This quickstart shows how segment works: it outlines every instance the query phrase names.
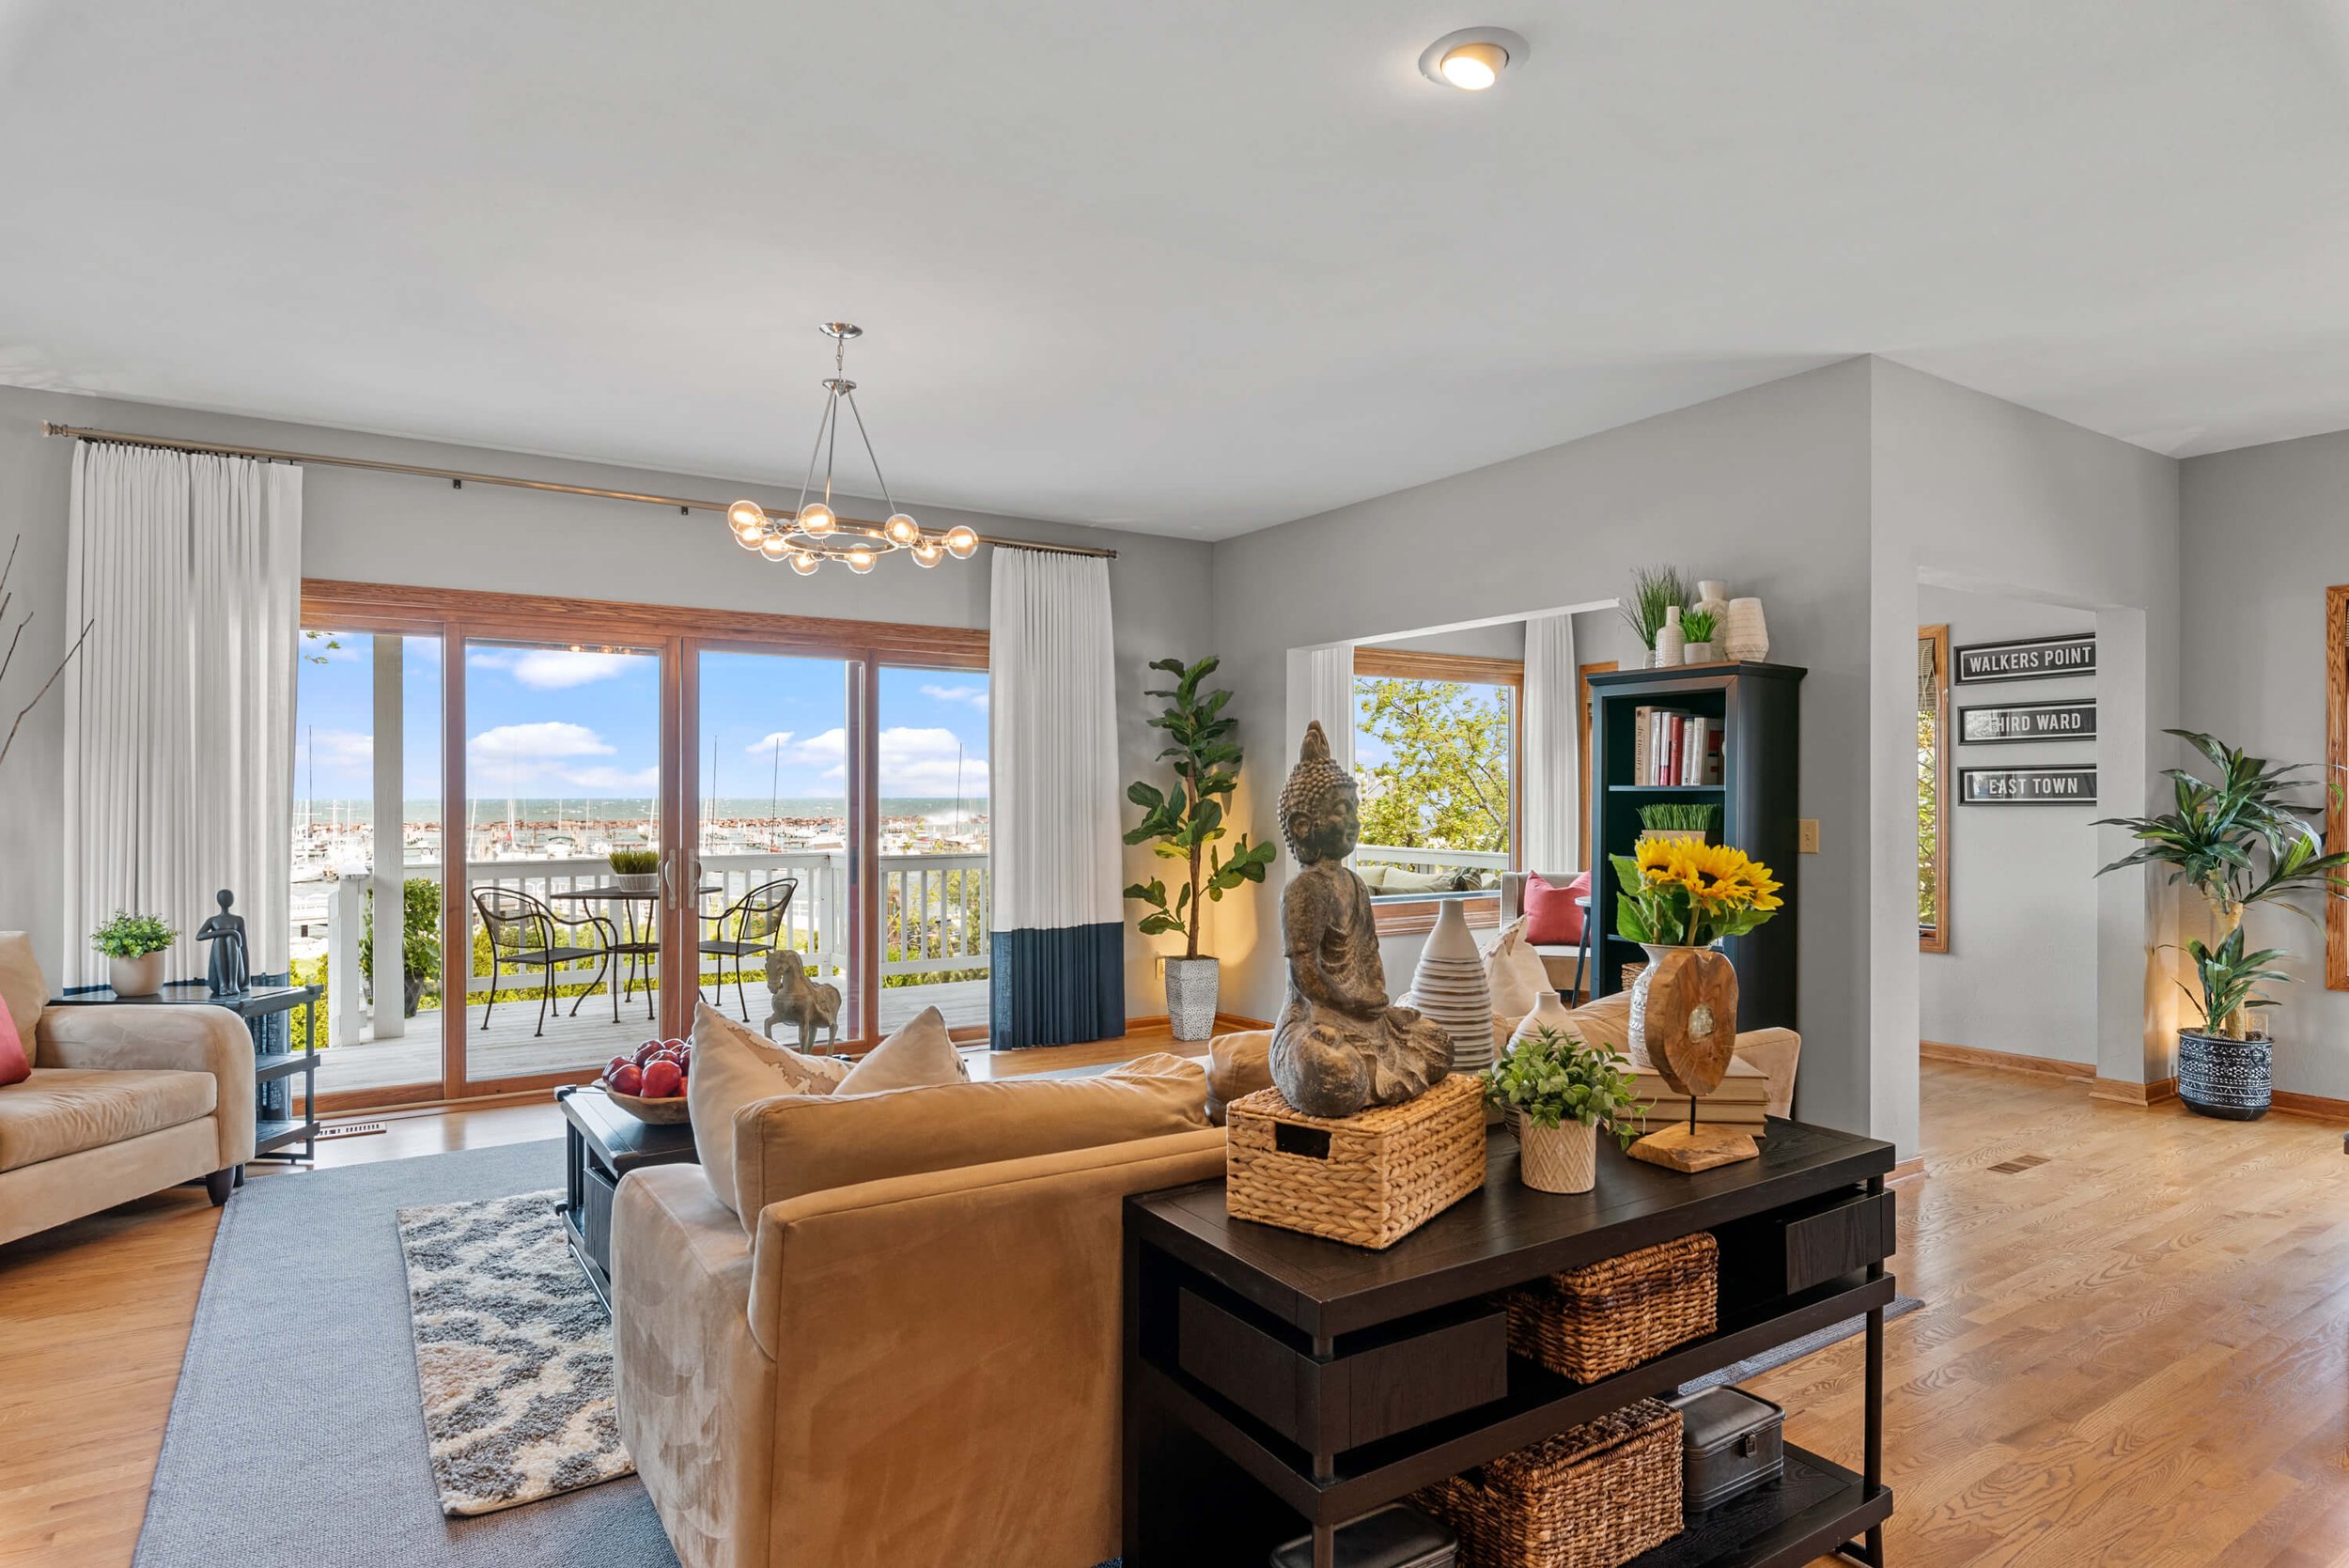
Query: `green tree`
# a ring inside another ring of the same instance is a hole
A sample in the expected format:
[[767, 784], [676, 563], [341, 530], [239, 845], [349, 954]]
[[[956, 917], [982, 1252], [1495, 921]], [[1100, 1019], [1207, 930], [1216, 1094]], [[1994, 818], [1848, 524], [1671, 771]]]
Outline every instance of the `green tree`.
[[1510, 836], [1510, 717], [1505, 691], [1454, 682], [1390, 677], [1361, 677], [1354, 683], [1361, 729], [1388, 748], [1390, 758], [1362, 768], [1361, 843], [1391, 847], [1506, 851]]

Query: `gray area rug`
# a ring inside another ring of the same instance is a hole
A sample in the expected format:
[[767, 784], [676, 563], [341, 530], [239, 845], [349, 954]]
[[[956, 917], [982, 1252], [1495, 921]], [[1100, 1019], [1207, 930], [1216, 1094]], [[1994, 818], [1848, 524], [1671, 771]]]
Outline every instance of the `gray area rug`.
[[479, 1518], [443, 1518], [428, 1458], [397, 1215], [398, 1208], [540, 1191], [563, 1177], [559, 1140], [253, 1179], [229, 1200], [207, 1275], [134, 1560], [135, 1568], [286, 1568], [317, 1561], [365, 1568], [675, 1568], [676, 1560], [642, 1484], [632, 1476]]
[[570, 1252], [559, 1215], [560, 1188], [506, 1197], [399, 1209], [397, 1219], [406, 1264], [417, 1368], [431, 1465], [443, 1512], [453, 1517], [489, 1514], [615, 1479], [635, 1469], [616, 1428], [611, 1323]]
[[[1678, 1392], [1686, 1394], [1759, 1375], [1865, 1331], [1866, 1317], [1858, 1316], [1837, 1323], [1777, 1347], [1681, 1385]], [[1888, 1322], [1918, 1310], [1926, 1304], [1920, 1298], [1897, 1293], [1884, 1312]]]

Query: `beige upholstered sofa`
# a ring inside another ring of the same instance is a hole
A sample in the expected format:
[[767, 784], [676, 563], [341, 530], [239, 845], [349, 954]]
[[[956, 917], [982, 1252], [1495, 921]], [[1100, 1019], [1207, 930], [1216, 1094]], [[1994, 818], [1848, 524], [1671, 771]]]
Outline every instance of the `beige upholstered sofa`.
[[[1093, 1080], [956, 1084], [855, 1096], [792, 1094], [744, 1106], [733, 1119], [730, 1172], [682, 1164], [631, 1172], [617, 1187], [612, 1229], [615, 1378], [621, 1432], [684, 1568], [928, 1568], [1001, 1563], [1031, 1568], [1087, 1568], [1118, 1553], [1123, 1199], [1128, 1195], [1221, 1176], [1224, 1133], [1204, 1124], [1205, 1074], [1188, 1063], [1186, 1130], [1075, 1147], [1051, 1102]], [[1007, 1118], [1019, 1157], [964, 1163]]]
[[241, 1165], [253, 1155], [255, 1115], [254, 1051], [246, 1028], [232, 1013], [215, 1007], [128, 1005], [47, 1008], [48, 990], [24, 933], [0, 932], [0, 1005], [7, 1006], [33, 1066], [29, 1079], [0, 1088], [0, 1242], [6, 1242], [175, 1185], [203, 1177], [215, 1203], [226, 1202]]

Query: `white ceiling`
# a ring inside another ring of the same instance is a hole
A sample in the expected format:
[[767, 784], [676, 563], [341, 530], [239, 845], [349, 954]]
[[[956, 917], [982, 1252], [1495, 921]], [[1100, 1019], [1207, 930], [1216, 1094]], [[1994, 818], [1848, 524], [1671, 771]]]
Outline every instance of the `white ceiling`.
[[[0, 380], [734, 477], [798, 480], [829, 364], [814, 322], [842, 315], [869, 329], [849, 361], [899, 498], [1214, 538], [1400, 488], [1862, 351], [1874, 351], [2161, 451], [2186, 455], [2349, 426], [2349, 28], [2339, 5], [2286, 0], [968, 0], [668, 4], [498, 0], [0, 0]], [[1522, 31], [1532, 54], [1488, 95], [1431, 85], [1415, 58], [1439, 33], [1483, 23]]]

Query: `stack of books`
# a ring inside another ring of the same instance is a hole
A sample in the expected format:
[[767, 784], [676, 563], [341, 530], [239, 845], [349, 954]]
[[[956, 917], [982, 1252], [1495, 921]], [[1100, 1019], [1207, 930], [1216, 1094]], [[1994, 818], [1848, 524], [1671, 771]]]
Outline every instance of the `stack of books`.
[[1634, 756], [1634, 784], [1653, 786], [1716, 784], [1723, 782], [1722, 729], [1719, 720], [1677, 709], [1641, 706], [1635, 710]]
[[[1764, 1136], [1769, 1081], [1760, 1071], [1743, 1061], [1733, 1060], [1722, 1080], [1712, 1094], [1696, 1098], [1696, 1119], [1700, 1124], [1735, 1128], [1759, 1138]], [[1685, 1126], [1689, 1120], [1690, 1097], [1675, 1093], [1654, 1067], [1637, 1067], [1632, 1073], [1641, 1101], [1653, 1103], [1645, 1112], [1642, 1131], [1653, 1132], [1676, 1125]]]

